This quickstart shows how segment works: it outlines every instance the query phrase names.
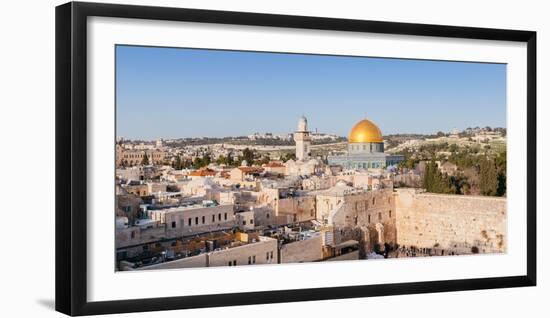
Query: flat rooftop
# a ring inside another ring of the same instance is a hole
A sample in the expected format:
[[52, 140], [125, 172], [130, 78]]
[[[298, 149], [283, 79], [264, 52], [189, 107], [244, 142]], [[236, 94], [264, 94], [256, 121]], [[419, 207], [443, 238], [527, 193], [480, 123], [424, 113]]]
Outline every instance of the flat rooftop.
[[193, 202], [189, 203], [183, 203], [176, 205], [155, 205], [147, 207], [147, 211], [156, 212], [166, 213], [175, 212], [198, 209], [207, 208], [211, 208], [229, 206], [233, 204], [220, 204], [214, 201], [210, 201], [206, 203], [205, 202], [199, 203], [198, 202], [194, 203]]

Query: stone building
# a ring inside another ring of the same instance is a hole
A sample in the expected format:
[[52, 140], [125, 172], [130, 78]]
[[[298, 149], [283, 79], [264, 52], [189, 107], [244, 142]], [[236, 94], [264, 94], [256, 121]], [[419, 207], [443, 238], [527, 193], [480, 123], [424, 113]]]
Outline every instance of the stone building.
[[334, 232], [334, 244], [339, 244], [348, 240], [358, 240], [363, 253], [374, 250], [376, 245], [381, 249], [386, 244], [394, 245], [397, 241], [395, 226], [396, 215], [393, 188], [374, 190], [359, 189], [349, 186], [345, 182], [339, 181], [334, 188], [317, 193], [317, 220], [331, 227]]
[[276, 239], [262, 236], [258, 236], [244, 241], [241, 239], [233, 241], [225, 248], [221, 249], [217, 249], [196, 255], [186, 257], [172, 261], [168, 261], [146, 266], [136, 267], [136, 264], [125, 261], [121, 262], [119, 268], [122, 270], [138, 270], [161, 269], [171, 269], [201, 267], [226, 266], [237, 266], [263, 264], [275, 264], [279, 262], [278, 257], [278, 243]]
[[125, 217], [128, 219], [128, 222], [131, 226], [141, 215], [140, 205], [142, 202], [140, 196], [130, 193], [123, 188], [119, 184], [116, 187], [116, 195], [115, 199], [117, 208], [116, 216]]
[[251, 211], [245, 211], [236, 213], [235, 218], [236, 216], [236, 221], [240, 230], [247, 231], [254, 230], [255, 226], [255, 221], [254, 212], [253, 210]]
[[285, 165], [279, 162], [270, 162], [262, 166], [267, 174], [270, 175], [278, 176], [282, 176], [286, 173], [286, 169]]
[[278, 204], [276, 210], [276, 215], [285, 217], [285, 219], [289, 221], [286, 223], [291, 223], [302, 222], [310, 220], [316, 219], [316, 200], [315, 196], [311, 195], [302, 195], [298, 194], [298, 195], [278, 199]]
[[300, 161], [305, 161], [310, 158], [310, 153], [311, 141], [310, 132], [308, 131], [307, 120], [303, 115], [299, 120], [296, 132], [294, 134], [294, 138], [296, 145], [296, 159]]
[[163, 164], [168, 157], [168, 155], [165, 151], [158, 149], [145, 150], [131, 149], [126, 149], [118, 145], [116, 147], [116, 167], [126, 167], [130, 166], [141, 165], [145, 156], [147, 156], [149, 164], [153, 164], [158, 165]]
[[310, 177], [302, 180], [302, 189], [305, 190], [323, 190], [328, 189], [333, 186], [334, 186], [337, 180], [332, 176], [312, 176]]
[[187, 236], [201, 233], [226, 229], [230, 229], [236, 226], [236, 219], [234, 213], [233, 205], [229, 204], [223, 205], [219, 205], [213, 202], [205, 202], [201, 204], [194, 204], [165, 208], [150, 208], [145, 212], [150, 219], [160, 222], [160, 224], [165, 224], [166, 228], [167, 237]]
[[299, 160], [295, 161], [291, 159], [285, 163], [286, 168], [285, 173], [286, 176], [308, 176], [321, 173], [323, 170], [323, 165], [319, 160], [315, 159], [310, 159], [306, 161], [301, 161]]

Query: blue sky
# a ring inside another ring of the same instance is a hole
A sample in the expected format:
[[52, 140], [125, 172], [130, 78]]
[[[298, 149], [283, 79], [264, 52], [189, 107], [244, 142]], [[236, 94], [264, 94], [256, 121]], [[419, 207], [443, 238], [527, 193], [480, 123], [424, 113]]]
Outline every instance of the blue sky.
[[493, 64], [356, 57], [191, 49], [116, 46], [116, 61], [117, 137], [147, 139], [209, 136], [213, 137], [246, 135], [256, 132], [286, 133], [294, 131], [299, 117], [303, 114], [308, 118], [310, 129], [345, 136], [356, 122], [366, 117], [378, 124], [384, 134], [399, 133], [430, 133], [479, 126], [506, 127], [506, 64]]

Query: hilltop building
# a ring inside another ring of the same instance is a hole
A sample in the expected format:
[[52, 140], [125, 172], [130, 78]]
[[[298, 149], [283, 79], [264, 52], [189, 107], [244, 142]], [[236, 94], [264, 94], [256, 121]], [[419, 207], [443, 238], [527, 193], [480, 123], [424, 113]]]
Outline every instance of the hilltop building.
[[390, 155], [384, 153], [384, 143], [380, 129], [374, 123], [367, 119], [363, 119], [353, 126], [348, 137], [348, 151], [347, 155], [333, 156], [328, 156], [328, 161], [329, 165], [340, 165], [347, 169], [376, 169], [385, 168], [389, 166], [395, 165], [404, 160], [404, 156], [400, 155]]

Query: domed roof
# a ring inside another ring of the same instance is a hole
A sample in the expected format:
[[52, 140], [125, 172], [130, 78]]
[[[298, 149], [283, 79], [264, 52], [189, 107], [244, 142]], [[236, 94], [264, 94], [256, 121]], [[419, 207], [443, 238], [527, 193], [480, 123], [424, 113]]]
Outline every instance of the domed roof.
[[382, 134], [379, 128], [372, 122], [367, 119], [363, 119], [354, 125], [349, 134], [348, 139], [348, 143], [367, 143], [371, 142], [375, 143], [379, 143], [383, 142]]

